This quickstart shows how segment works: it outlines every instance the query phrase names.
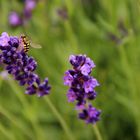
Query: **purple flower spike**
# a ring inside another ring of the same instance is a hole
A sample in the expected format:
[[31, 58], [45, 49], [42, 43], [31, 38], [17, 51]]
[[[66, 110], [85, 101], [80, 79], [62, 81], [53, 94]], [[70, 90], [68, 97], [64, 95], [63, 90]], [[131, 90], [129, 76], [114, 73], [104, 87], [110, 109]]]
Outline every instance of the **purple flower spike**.
[[32, 12], [36, 6], [36, 0], [25, 0], [24, 14], [26, 20], [29, 20], [31, 18], [32, 14]]
[[79, 114], [79, 118], [85, 120], [86, 123], [91, 123], [93, 124], [99, 120], [100, 112], [96, 108], [92, 107], [92, 105], [88, 103], [89, 101], [95, 99], [96, 97], [95, 87], [100, 85], [99, 84], [98, 81], [90, 75], [90, 74], [95, 66], [94, 62], [88, 57], [85, 56], [87, 55], [71, 55], [69, 58], [69, 60], [72, 66], [73, 66], [73, 70], [69, 70], [65, 72], [64, 81], [64, 85], [70, 86], [67, 94], [68, 102], [72, 102], [76, 101], [76, 110], [78, 110]]
[[37, 67], [37, 63], [34, 59], [34, 58], [29, 56], [22, 50], [19, 51], [20, 43], [21, 43], [20, 38], [12, 36], [8, 37], [10, 36], [8, 34], [4, 32], [0, 37], [0, 62], [7, 72], [13, 76], [15, 80], [19, 82], [19, 85], [24, 86], [26, 87], [26, 91], [25, 93], [30, 95], [35, 94], [40, 97], [41, 96], [48, 95], [50, 90], [50, 86], [48, 83], [48, 78], [45, 78], [44, 82], [41, 83], [40, 80], [39, 76], [33, 71], [35, 71]]
[[25, 0], [25, 9], [29, 10], [33, 10], [34, 9], [36, 5], [36, 1], [34, 0]]
[[37, 4], [37, 0], [24, 0], [24, 8], [23, 8], [21, 13], [18, 13], [14, 11], [11, 11], [9, 15], [8, 19], [10, 26], [15, 27], [21, 26], [27, 24], [30, 19], [31, 19], [33, 11], [35, 8]]
[[11, 12], [9, 16], [9, 24], [14, 27], [20, 26], [22, 24], [22, 20], [20, 16], [19, 16], [17, 12]]

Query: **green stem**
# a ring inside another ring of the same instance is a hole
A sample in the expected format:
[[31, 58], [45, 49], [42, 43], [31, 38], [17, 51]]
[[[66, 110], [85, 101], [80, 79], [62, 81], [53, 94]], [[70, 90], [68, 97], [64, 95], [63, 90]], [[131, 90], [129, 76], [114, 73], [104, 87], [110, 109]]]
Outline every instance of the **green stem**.
[[69, 128], [61, 115], [55, 107], [51, 101], [47, 96], [46, 98], [44, 98], [46, 102], [49, 106], [54, 114], [56, 116], [60, 123], [67, 135], [69, 139], [70, 140], [74, 140], [73, 134], [72, 133], [69, 129]]
[[93, 125], [93, 129], [95, 134], [97, 138], [97, 140], [103, 140], [100, 132], [97, 126], [98, 125]]

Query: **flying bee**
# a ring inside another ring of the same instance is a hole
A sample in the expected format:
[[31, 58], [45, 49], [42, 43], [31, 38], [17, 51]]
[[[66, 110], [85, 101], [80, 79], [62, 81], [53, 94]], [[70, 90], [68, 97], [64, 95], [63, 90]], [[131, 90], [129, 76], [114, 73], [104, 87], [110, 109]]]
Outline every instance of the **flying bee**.
[[34, 42], [30, 41], [26, 35], [21, 35], [19, 38], [19, 40], [20, 44], [17, 50], [19, 51], [23, 51], [22, 50], [26, 53], [29, 51], [30, 47], [39, 49], [42, 48], [41, 45], [33, 43]]

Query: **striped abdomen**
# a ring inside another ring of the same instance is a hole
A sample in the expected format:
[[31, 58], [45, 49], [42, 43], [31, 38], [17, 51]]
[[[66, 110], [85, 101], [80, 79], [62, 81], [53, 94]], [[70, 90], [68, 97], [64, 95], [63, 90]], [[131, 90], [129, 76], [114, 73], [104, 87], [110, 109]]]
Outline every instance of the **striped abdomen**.
[[24, 50], [25, 53], [29, 51], [30, 43], [26, 36], [24, 35], [22, 36], [21, 36], [23, 44]]
[[25, 53], [29, 51], [29, 49], [30, 43], [24, 43], [24, 51]]

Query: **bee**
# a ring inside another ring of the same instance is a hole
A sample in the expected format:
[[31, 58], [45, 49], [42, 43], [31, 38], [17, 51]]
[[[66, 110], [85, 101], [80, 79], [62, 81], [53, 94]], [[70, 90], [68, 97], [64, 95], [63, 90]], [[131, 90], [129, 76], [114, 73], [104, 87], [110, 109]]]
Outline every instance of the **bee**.
[[18, 51], [22, 51], [22, 50], [26, 53], [29, 51], [30, 47], [39, 49], [42, 48], [39, 44], [36, 44], [29, 40], [27, 36], [25, 35], [21, 35], [19, 38], [20, 44], [18, 48]]

